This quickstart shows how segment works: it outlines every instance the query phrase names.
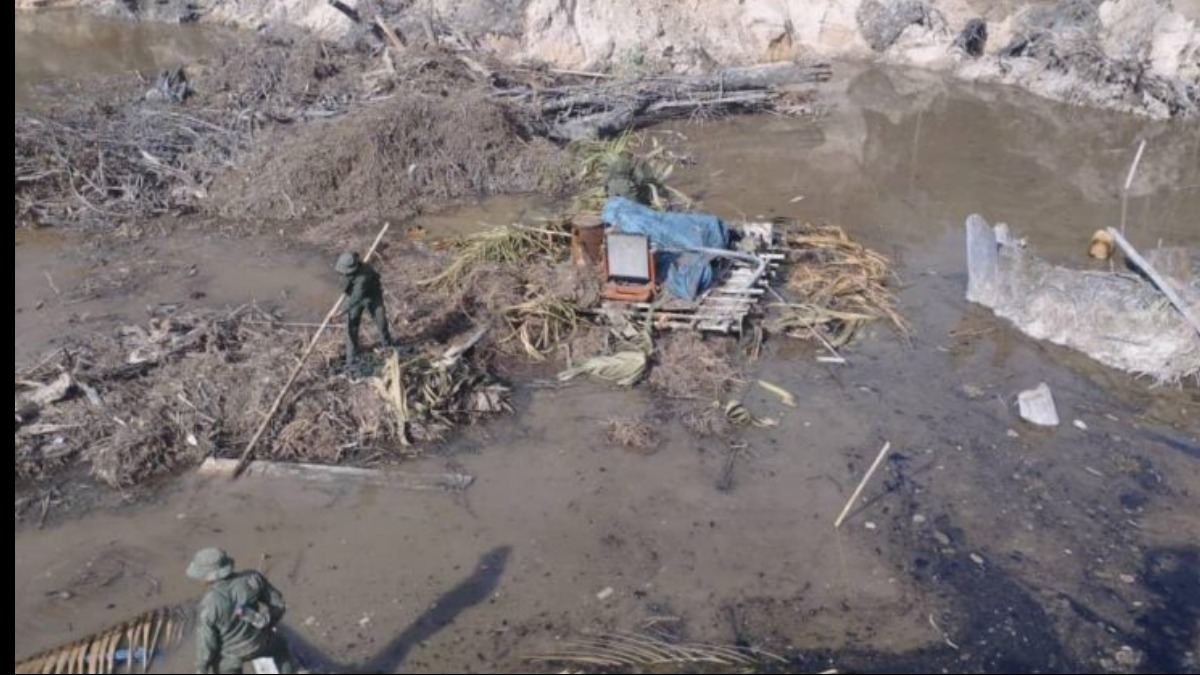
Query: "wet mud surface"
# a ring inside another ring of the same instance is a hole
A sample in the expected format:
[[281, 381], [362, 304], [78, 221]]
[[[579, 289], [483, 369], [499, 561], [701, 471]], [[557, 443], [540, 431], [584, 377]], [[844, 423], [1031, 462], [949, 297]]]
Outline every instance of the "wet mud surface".
[[[753, 646], [785, 657], [787, 669], [802, 672], [1199, 672], [1200, 644], [1200, 395], [1192, 389], [1158, 389], [1103, 369], [1078, 354], [1032, 341], [966, 300], [961, 222], [970, 211], [1007, 223], [1053, 261], [1083, 266], [1089, 234], [1119, 217], [1119, 184], [1139, 135], [1151, 142], [1129, 206], [1135, 240], [1200, 247], [1200, 138], [1182, 125], [1149, 126], [1122, 116], [1064, 108], [1008, 90], [949, 85], [936, 78], [848, 68], [833, 82], [831, 113], [819, 122], [757, 117], [654, 130], [692, 161], [677, 184], [722, 217], [791, 215], [833, 221], [898, 261], [900, 309], [916, 330], [908, 344], [879, 324], [846, 350], [847, 366], [819, 364], [808, 347], [775, 340], [746, 374], [771, 380], [797, 396], [796, 409], [753, 387], [741, 399], [750, 409], [780, 419], [780, 427], [745, 432], [750, 451], [728, 467], [726, 442], [693, 437], [674, 419], [662, 419], [658, 452], [638, 455], [608, 444], [603, 426], [610, 417], [655, 414], [657, 405], [649, 393], [517, 378], [516, 416], [467, 431], [410, 470], [470, 472], [477, 482], [462, 494], [413, 492], [343, 483], [321, 486], [263, 479], [232, 484], [188, 477], [87, 513], [51, 513], [40, 528], [37, 503], [19, 507], [15, 538], [15, 643], [20, 658], [147, 609], [196, 596], [181, 572], [194, 548], [223, 545], [244, 565], [263, 568], [289, 598], [288, 635], [308, 665], [344, 672], [524, 672], [530, 658], [584, 632], [668, 627], [679, 639]], [[290, 243], [285, 235], [253, 240], [226, 237], [218, 225], [188, 225], [99, 252], [57, 234], [18, 232], [16, 244], [16, 359], [20, 365], [67, 331], [110, 330], [165, 302], [217, 307], [256, 301], [276, 305], [294, 322], [318, 322], [335, 291], [327, 249]], [[413, 221], [434, 236], [538, 211], [540, 205], [505, 202]], [[1044, 380], [1053, 388], [1064, 425], [1048, 432], [1027, 426], [1016, 415], [1015, 394]], [[895, 450], [840, 531], [831, 522], [885, 440]], [[189, 668], [189, 644], [162, 664], [167, 670]], [[84, 483], [66, 482], [59, 492], [95, 490]]]

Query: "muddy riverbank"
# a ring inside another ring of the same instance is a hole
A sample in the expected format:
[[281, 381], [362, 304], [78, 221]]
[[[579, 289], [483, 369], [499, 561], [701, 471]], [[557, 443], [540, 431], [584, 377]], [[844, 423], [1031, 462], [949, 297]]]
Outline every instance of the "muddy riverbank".
[[372, 47], [440, 44], [455, 49], [480, 50], [511, 60], [546, 63], [559, 68], [602, 72], [706, 72], [718, 67], [800, 58], [853, 60], [929, 70], [963, 80], [1014, 85], [1045, 97], [1073, 104], [1132, 112], [1156, 118], [1193, 117], [1200, 113], [1200, 7], [1198, 0], [1041, 0], [990, 2], [961, 0], [699, 0], [686, 6], [662, 0], [582, 0], [566, 3], [549, 0], [433, 0], [417, 3], [328, 3], [323, 0], [224, 0], [131, 4], [110, 0], [21, 0], [17, 8], [68, 7], [135, 20], [218, 24], [277, 34], [299, 31], [327, 40]]
[[[1119, 218], [1119, 184], [1139, 138], [1151, 141], [1131, 197], [1129, 230], [1140, 241], [1199, 247], [1200, 145], [1190, 127], [1067, 108], [1012, 91], [884, 70], [844, 68], [827, 88], [828, 113], [822, 120], [755, 117], [677, 125], [649, 132], [684, 158], [674, 183], [724, 218], [791, 216], [833, 221], [897, 261], [899, 308], [915, 330], [908, 345], [878, 323], [845, 350], [848, 365], [818, 364], [809, 346], [770, 340], [760, 362], [746, 364], [746, 379], [767, 378], [796, 395], [795, 409], [762, 390], [747, 388], [741, 400], [781, 426], [743, 432], [748, 449], [730, 465], [727, 441], [697, 438], [648, 394], [584, 383], [547, 386], [536, 374], [514, 373], [516, 416], [470, 429], [404, 468], [420, 472], [463, 471], [477, 479], [463, 494], [409, 492], [343, 484], [322, 487], [288, 482], [208, 482], [187, 476], [159, 488], [151, 501], [72, 515], [64, 505], [96, 486], [73, 480], [56, 485], [64, 503], [36, 498], [18, 509], [15, 562], [17, 658], [147, 609], [193, 597], [181, 571], [193, 548], [227, 546], [244, 566], [264, 566], [289, 599], [288, 627], [309, 664], [368, 672], [559, 672], [527, 660], [585, 632], [659, 628], [679, 639], [757, 647], [781, 656], [796, 670], [858, 672], [1197, 672], [1200, 520], [1200, 402], [1194, 387], [1152, 390], [1065, 350], [1037, 344], [966, 301], [961, 225], [970, 211], [1005, 221], [1053, 260], [1082, 266], [1090, 232]], [[325, 239], [255, 223], [187, 218], [129, 226], [126, 245], [106, 235], [100, 247], [42, 230], [16, 234], [16, 361], [26, 364], [42, 342], [145, 320], [147, 305], [215, 309], [256, 301], [283, 311], [291, 322], [318, 322], [336, 287], [327, 265], [336, 248], [377, 223], [362, 222]], [[545, 209], [539, 200], [506, 199], [396, 222], [397, 231], [420, 225], [431, 235], [471, 231]], [[1026, 426], [1016, 415], [1014, 394], [1043, 380], [1053, 388], [1066, 424], [1050, 432]], [[629, 453], [605, 440], [605, 423], [614, 416], [654, 418], [663, 440], [654, 454]], [[884, 441], [896, 450], [841, 531], [830, 523]], [[188, 644], [163, 667], [187, 668]], [[396, 260], [388, 278], [404, 278], [404, 260]]]

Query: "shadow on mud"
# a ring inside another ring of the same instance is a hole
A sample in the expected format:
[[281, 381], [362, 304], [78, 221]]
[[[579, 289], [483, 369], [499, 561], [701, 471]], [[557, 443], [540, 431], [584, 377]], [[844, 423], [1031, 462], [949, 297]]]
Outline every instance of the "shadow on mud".
[[1189, 547], [1153, 550], [1146, 557], [1142, 572], [1143, 583], [1159, 598], [1155, 606], [1136, 621], [1141, 633], [1137, 641], [1147, 656], [1142, 672], [1163, 673], [1194, 673], [1200, 670], [1200, 654], [1194, 652], [1200, 644], [1200, 547]]
[[287, 626], [281, 629], [299, 663], [310, 672], [368, 674], [397, 672], [411, 650], [455, 621], [461, 613], [487, 600], [494, 592], [506, 568], [511, 551], [510, 547], [504, 546], [491, 550], [483, 556], [471, 575], [437, 599], [434, 605], [392, 640], [376, 655], [362, 663], [339, 663], [321, 653], [319, 649]]
[[1068, 603], [1077, 619], [1111, 633], [1113, 645], [1129, 645], [1137, 655], [1131, 662], [1119, 663], [1113, 652], [1096, 653], [1064, 641], [1063, 635], [1072, 636], [1075, 631], [1055, 620], [1037, 599], [1045, 589], [1030, 588], [999, 569], [982, 570], [972, 563], [953, 561], [926, 566], [926, 583], [945, 584], [959, 609], [954, 613], [968, 618], [959, 624], [944, 626], [946, 645], [893, 654], [853, 650], [810, 652], [793, 660], [783, 672], [819, 672], [835, 664], [841, 672], [866, 673], [914, 673], [945, 672], [978, 673], [1051, 673], [1108, 672], [1184, 674], [1200, 672], [1200, 655], [1195, 650], [1200, 641], [1200, 547], [1153, 549], [1144, 556], [1140, 578], [1154, 597], [1135, 623], [1136, 629], [1128, 634], [1071, 597], [1055, 594]]

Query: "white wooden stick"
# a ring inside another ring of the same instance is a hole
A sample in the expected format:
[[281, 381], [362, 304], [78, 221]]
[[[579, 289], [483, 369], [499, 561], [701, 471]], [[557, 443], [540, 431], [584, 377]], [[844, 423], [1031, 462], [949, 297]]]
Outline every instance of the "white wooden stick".
[[865, 487], [882, 462], [890, 449], [890, 442], [886, 442], [883, 447], [841, 512], [834, 524], [835, 529], [839, 528], [854, 504], [859, 498]]
[[1143, 139], [1140, 144], [1127, 176], [1122, 192], [1121, 215], [1121, 232], [1124, 233], [1126, 229], [1127, 203], [1128, 194], [1135, 176], [1147, 142]]

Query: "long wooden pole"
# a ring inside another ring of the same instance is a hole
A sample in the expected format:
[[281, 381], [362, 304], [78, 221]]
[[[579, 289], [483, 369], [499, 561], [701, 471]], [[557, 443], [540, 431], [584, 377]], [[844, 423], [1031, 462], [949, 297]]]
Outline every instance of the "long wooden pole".
[[859, 497], [870, 479], [878, 468], [890, 449], [890, 442], [886, 442], [878, 455], [848, 501], [835, 522], [834, 527], [838, 529]]
[[1160, 274], [1116, 229], [1109, 227], [1108, 231], [1128, 258], [1145, 273], [1199, 334], [1200, 332], [1200, 319], [1193, 310], [1178, 294], [1171, 282]]
[[[346, 296], [341, 294], [316, 331], [292, 372], [258, 427], [255, 433], [239, 459], [238, 464], [231, 478], [236, 479], [243, 473], [253, 457], [254, 450], [286, 396], [297, 379], [305, 363], [315, 347], [322, 333], [339, 310]], [[384, 236], [390, 227], [390, 223], [385, 222], [362, 261], [369, 261]]]

